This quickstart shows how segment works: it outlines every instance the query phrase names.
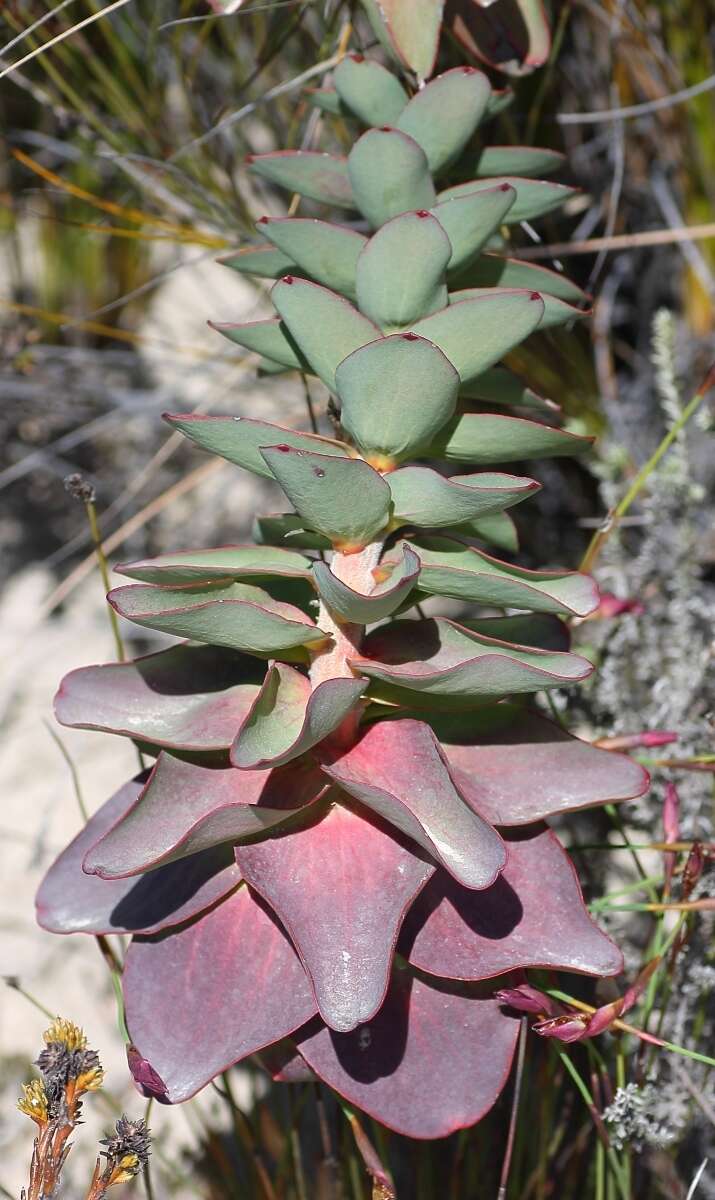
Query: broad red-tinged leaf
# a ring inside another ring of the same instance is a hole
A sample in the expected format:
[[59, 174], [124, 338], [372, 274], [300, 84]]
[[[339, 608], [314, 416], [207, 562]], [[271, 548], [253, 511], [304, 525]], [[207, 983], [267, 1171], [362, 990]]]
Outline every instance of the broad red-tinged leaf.
[[180, 585], [211, 579], [276, 576], [291, 578], [310, 578], [311, 561], [296, 551], [248, 544], [223, 546], [216, 548], [167, 553], [154, 558], [119, 564], [114, 568], [118, 573], [142, 582], [169, 585]]
[[209, 321], [210, 327], [235, 344], [275, 362], [286, 368], [305, 371], [309, 366], [290, 337], [283, 322], [275, 317], [254, 322], [242, 323], [218, 322]]
[[251, 532], [256, 542], [261, 544], [281, 546], [286, 544], [306, 549], [330, 550], [331, 541], [323, 535], [304, 529], [304, 519], [293, 513], [256, 514]]
[[261, 453], [296, 510], [310, 527], [328, 537], [336, 548], [351, 551], [367, 545], [387, 525], [391, 500], [390, 488], [379, 472], [362, 459], [344, 459], [291, 448], [287, 444], [265, 448]]
[[[616, 946], [597, 926], [586, 910], [574, 867], [554, 833], [540, 826], [509, 834], [506, 840], [508, 859], [503, 873], [490, 888], [477, 892], [462, 888], [444, 872], [436, 873], [408, 915], [399, 949], [415, 967], [436, 976], [469, 980], [483, 979], [528, 966], [548, 967], [602, 976], [618, 974], [623, 968], [623, 956]], [[509, 757], [503, 757], [503, 772], [509, 774]]]
[[456, 531], [462, 535], [476, 538], [490, 545], [509, 552], [516, 553], [519, 548], [519, 538], [517, 529], [513, 519], [506, 513], [495, 513], [458, 526]]
[[350, 112], [342, 102], [336, 90], [330, 87], [320, 88], [309, 88], [305, 88], [305, 97], [310, 105], [324, 112], [344, 117], [350, 116]]
[[325, 153], [306, 151], [284, 150], [248, 157], [250, 169], [256, 174], [290, 191], [329, 205], [347, 209], [355, 207], [345, 159]]
[[166, 865], [139, 878], [107, 880], [84, 873], [82, 863], [87, 852], [133, 805], [142, 791], [144, 780], [140, 777], [129, 782], [101, 807], [52, 865], [43, 879], [36, 897], [38, 924], [52, 932], [65, 934], [79, 932], [98, 934], [137, 932], [149, 933], [180, 924], [213, 905], [236, 887], [241, 879], [231, 845], [215, 847], [191, 856], [180, 863]]
[[506, 183], [516, 191], [516, 198], [504, 218], [506, 225], [517, 224], [526, 220], [533, 220], [562, 206], [568, 198], [578, 193], [578, 189], [549, 181], [536, 180], [510, 175], [469, 181], [449, 187], [438, 195], [439, 204], [454, 197], [464, 196], [487, 189], [492, 189]]
[[434, 734], [425, 723], [411, 720], [377, 723], [366, 731], [359, 742], [344, 754], [324, 765], [324, 771], [346, 791], [415, 841], [467, 887], [484, 888], [491, 884], [505, 864], [504, 846], [498, 836], [487, 822], [471, 820], [474, 814], [466, 808], [450, 776]]
[[[541, 331], [561, 325], [590, 315], [590, 310], [584, 310], [571, 305], [549, 293], [540, 293], [544, 304], [544, 311], [538, 327]], [[458, 303], [463, 300], [479, 298], [485, 296], [505, 296], [511, 294], [521, 294], [522, 288], [513, 288], [499, 287], [493, 288], [480, 287], [462, 289], [450, 293], [450, 303]]]
[[[278, 219], [263, 217], [258, 221], [258, 227], [263, 234], [284, 252], [283, 256], [293, 261], [312, 279], [344, 295], [353, 297], [355, 292], [355, 276], [357, 259], [367, 240], [364, 235], [345, 227], [316, 219], [298, 218], [288, 218]], [[276, 274], [282, 275], [294, 273], [286, 270]]]
[[477, 633], [519, 645], [557, 651], [568, 651], [571, 647], [571, 633], [567, 624], [555, 615], [540, 613], [529, 613], [516, 615], [487, 617], [461, 620], [462, 627]]
[[432, 72], [437, 54], [444, 0], [360, 0], [381, 43], [403, 64], [414, 72], [421, 81], [428, 78]]
[[405, 969], [395, 969], [389, 993], [379, 1013], [371, 1021], [344, 1035], [313, 1024], [296, 1037], [298, 1048], [316, 1074], [350, 1102], [393, 1130], [414, 1138], [439, 1138], [475, 1123], [493, 1106], [507, 1081], [518, 1034], [518, 1021], [503, 1012], [498, 1000], [493, 997], [494, 985], [426, 982]]
[[376, 623], [388, 617], [402, 605], [416, 583], [419, 573], [419, 557], [405, 545], [396, 562], [379, 570], [381, 580], [368, 595], [356, 591], [334, 575], [329, 566], [317, 560], [313, 567], [316, 585], [321, 597], [335, 613], [347, 621], [364, 625]]
[[523, 500], [538, 490], [540, 485], [531, 479], [496, 473], [483, 473], [446, 478], [430, 468], [408, 466], [389, 474], [388, 481], [392, 494], [394, 510], [393, 521], [428, 527], [454, 525], [505, 509]]
[[451, 26], [454, 34], [468, 51], [489, 64], [513, 76], [527, 74], [547, 60], [551, 44], [550, 28], [542, 0], [500, 0], [496, 5], [480, 0], [454, 0], [450, 13]]
[[260, 447], [282, 444], [339, 457], [349, 457], [350, 448], [343, 443], [326, 437], [301, 432], [252, 418], [187, 414], [176, 415], [165, 413], [164, 419], [201, 448], [219, 456], [257, 475], [272, 479], [273, 475], [260, 453]]
[[408, 543], [421, 560], [419, 588], [431, 594], [478, 602], [499, 608], [520, 608], [538, 612], [550, 612], [583, 617], [598, 608], [600, 594], [592, 577], [578, 572], [533, 571], [506, 563], [453, 538], [423, 536], [417, 541]]
[[123, 980], [127, 1025], [136, 1048], [163, 1080], [170, 1102], [184, 1102], [230, 1065], [295, 1031], [315, 1013], [315, 1003], [309, 981], [292, 946], [276, 921], [243, 885], [233, 895], [199, 919], [168, 935], [134, 939], [126, 957]]
[[468, 402], [473, 400], [483, 404], [532, 409], [538, 414], [547, 414], [552, 417], [560, 412], [559, 406], [550, 399], [546, 399], [531, 389], [526, 383], [510, 370], [501, 365], [488, 370], [460, 388], [459, 402], [462, 411], [469, 411], [473, 406]]
[[432, 213], [439, 221], [449, 238], [452, 250], [449, 266], [450, 274], [456, 274], [470, 265], [496, 229], [502, 224], [505, 216], [515, 201], [516, 193], [507, 183], [494, 188], [448, 199], [432, 208]]
[[343, 104], [367, 126], [377, 126], [395, 123], [408, 102], [408, 95], [395, 75], [373, 59], [369, 59], [360, 54], [349, 54], [344, 57], [333, 73], [334, 86]]
[[[249, 846], [236, 847], [236, 859], [245, 878], [269, 903], [284, 924], [312, 982], [321, 1016], [332, 1029], [347, 1031], [372, 1017], [380, 1006], [387, 989], [395, 943], [405, 912], [423, 885], [434, 872], [434, 866], [410, 849], [409, 844], [372, 819], [334, 802], [307, 827]], [[331, 793], [331, 799], [339, 800], [339, 793]]]
[[386, 126], [368, 130], [354, 145], [348, 158], [348, 171], [356, 204], [370, 225], [376, 229], [401, 213], [416, 209], [431, 209], [437, 198], [426, 155], [415, 140], [399, 130]]
[[[423, 457], [443, 457], [450, 461], [459, 461], [490, 465], [534, 457], [561, 457], [584, 453], [592, 448], [593, 438], [580, 436], [530, 420], [488, 413], [462, 413], [446, 424]], [[466, 303], [486, 303], [486, 301], [467, 301]]]
[[93, 846], [84, 859], [84, 870], [110, 879], [134, 875], [226, 842], [230, 843], [262, 833], [284, 822], [315, 799], [323, 787], [317, 771], [307, 764], [270, 772], [198, 766], [162, 752], [136, 804]]
[[274, 246], [258, 245], [244, 248], [236, 252], [220, 257], [217, 262], [240, 273], [266, 278], [274, 279], [286, 273], [296, 269], [297, 265], [292, 259]]
[[60, 723], [72, 727], [101, 730], [135, 738], [157, 745], [184, 750], [213, 751], [229, 747], [236, 730], [257, 694], [257, 676], [260, 668], [256, 661], [225, 649], [184, 644], [129, 662], [81, 668], [69, 673], [63, 680], [55, 699], [55, 713]]
[[274, 664], [269, 670], [264, 683], [236, 734], [231, 753], [231, 762], [240, 769], [262, 769], [268, 766], [279, 766], [296, 758], [311, 749], [337, 729], [355, 707], [366, 686], [365, 680], [345, 678], [328, 679], [312, 690], [309, 678], [286, 664]]
[[452, 621], [440, 618], [426, 621], [397, 621], [370, 633], [363, 646], [363, 656], [350, 661], [354, 669], [380, 683], [375, 690], [381, 696], [386, 689], [391, 697], [395, 688], [402, 703], [465, 707], [481, 703], [486, 699], [568, 685], [586, 678], [594, 669], [587, 659], [574, 654], [536, 650], [472, 632]]
[[[564, 275], [534, 263], [523, 262], [514, 258], [505, 258], [496, 254], [481, 254], [460, 276], [456, 283], [463, 287], [487, 287], [526, 288], [573, 303], [586, 303], [590, 299], [585, 292]], [[435, 211], [439, 215], [439, 205]], [[452, 200], [450, 204], [458, 203]]]
[[331, 391], [335, 391], [335, 372], [340, 362], [355, 350], [380, 336], [380, 329], [342, 296], [308, 280], [285, 276], [272, 289], [271, 298], [298, 346], [313, 370]]
[[440, 222], [425, 209], [403, 213], [384, 224], [369, 240], [358, 258], [356, 270], [356, 291], [359, 308], [383, 330], [401, 328], [445, 306], [449, 302], [444, 273], [452, 255], [451, 243]]
[[411, 136], [424, 149], [432, 174], [438, 174], [459, 156], [484, 116], [492, 88], [486, 75], [470, 66], [459, 66], [439, 75], [416, 93], [403, 110], [396, 123], [397, 128]]
[[554, 172], [562, 166], [565, 160], [565, 155], [552, 149], [528, 146], [510, 145], [489, 145], [483, 147], [477, 158], [473, 174], [477, 177], [491, 177], [503, 175], [511, 175], [519, 177], [538, 177]]
[[468, 382], [492, 366], [537, 328], [544, 313], [544, 302], [537, 293], [514, 291], [502, 296], [490, 295], [453, 304], [413, 324], [411, 331], [434, 342], [443, 352], [458, 371], [462, 383]]
[[461, 792], [472, 805], [489, 820], [500, 825], [524, 825], [556, 813], [634, 798], [647, 791], [650, 780], [645, 769], [625, 755], [600, 749], [572, 736], [552, 722], [536, 714], [528, 712], [519, 716], [505, 728], [473, 739], [473, 744], [442, 743]]
[[161, 630], [174, 635], [267, 657], [283, 652], [294, 654], [297, 648], [323, 640], [327, 635], [315, 626], [309, 617], [294, 605], [276, 600], [261, 588], [237, 582], [218, 582], [172, 588], [147, 585], [122, 586], [109, 593], [108, 601], [120, 615], [140, 625]]

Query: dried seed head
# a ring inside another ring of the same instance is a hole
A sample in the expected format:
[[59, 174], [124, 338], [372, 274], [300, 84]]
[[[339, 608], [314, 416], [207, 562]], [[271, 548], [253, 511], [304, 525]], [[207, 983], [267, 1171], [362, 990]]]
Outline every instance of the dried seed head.
[[86, 503], [93, 503], [97, 494], [92, 484], [79, 473], [74, 473], [65, 477], [64, 482], [65, 489], [73, 498]]
[[107, 1148], [101, 1152], [108, 1162], [103, 1177], [111, 1185], [127, 1181], [134, 1177], [147, 1164], [150, 1152], [150, 1131], [143, 1120], [132, 1120], [123, 1115], [116, 1123], [115, 1134], [99, 1143]]
[[17, 1108], [41, 1126], [47, 1123], [49, 1119], [49, 1110], [48, 1099], [43, 1082], [39, 1080], [34, 1080], [23, 1086], [22, 1094], [17, 1103]]

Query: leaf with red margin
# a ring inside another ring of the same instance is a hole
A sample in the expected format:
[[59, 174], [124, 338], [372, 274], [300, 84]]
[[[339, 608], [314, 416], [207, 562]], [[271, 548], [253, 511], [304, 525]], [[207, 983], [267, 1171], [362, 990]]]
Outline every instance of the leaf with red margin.
[[[617, 975], [623, 968], [623, 956], [615, 944], [598, 927], [586, 911], [574, 866], [553, 832], [541, 825], [509, 834], [506, 840], [508, 859], [503, 873], [489, 889], [477, 892], [462, 888], [444, 872], [437, 872], [415, 903], [406, 920], [400, 943], [400, 952], [417, 968], [436, 976], [466, 980], [486, 979], [517, 968], [532, 966], [549, 967], [593, 975]], [[509, 757], [502, 760], [505, 773], [509, 770]]]
[[184, 922], [216, 903], [242, 881], [231, 846], [218, 846], [196, 854], [178, 863], [161, 867], [140, 878], [108, 880], [86, 874], [81, 868], [85, 854], [133, 805], [142, 791], [145, 778], [137, 777], [125, 785], [100, 808], [48, 870], [36, 895], [37, 918], [40, 926], [52, 932], [65, 934], [80, 932], [95, 934], [122, 933], [153, 933]]
[[83, 870], [109, 879], [135, 875], [217, 845], [256, 835], [284, 822], [315, 799], [323, 788], [318, 770], [308, 764], [292, 765], [289, 770], [248, 772], [231, 768], [213, 768], [192, 764], [162, 752], [142, 793], [134, 805], [87, 854]]
[[513, 76], [528, 74], [536, 67], [542, 65], [548, 57], [551, 45], [550, 28], [542, 0], [500, 0], [499, 4], [493, 5], [486, 0], [452, 0], [450, 15], [452, 32], [470, 53], [492, 66]]
[[246, 160], [252, 172], [275, 184], [319, 202], [352, 210], [355, 206], [345, 158], [315, 151], [283, 150], [257, 155], [249, 155]]
[[236, 847], [236, 858], [244, 878], [269, 903], [285, 926], [313, 984], [320, 1014], [331, 1028], [344, 1032], [371, 1018], [380, 1007], [388, 986], [394, 947], [404, 915], [421, 888], [434, 872], [434, 866], [411, 850], [407, 841], [393, 837], [389, 828], [340, 804], [340, 793], [331, 793], [332, 806], [320, 805], [315, 819], [306, 827], [247, 846]]
[[133, 1043], [165, 1083], [168, 1098], [173, 1104], [190, 1098], [215, 1076], [239, 1060], [287, 1036], [315, 1014], [315, 1003], [307, 976], [289, 940], [267, 910], [243, 885], [229, 898], [197, 920], [168, 935], [133, 939], [124, 965], [123, 984], [127, 1024]]
[[171, 585], [191, 584], [211, 579], [269, 578], [277, 577], [310, 579], [311, 560], [296, 551], [279, 547], [234, 544], [214, 548], [173, 552], [153, 558], [118, 564], [113, 568], [117, 573], [144, 583]]
[[313, 689], [307, 676], [284, 664], [272, 664], [264, 683], [236, 736], [231, 751], [231, 763], [241, 770], [281, 766], [311, 749], [337, 729], [356, 706], [367, 685], [365, 680], [354, 678], [335, 678], [326, 680]]
[[358, 592], [334, 575], [329, 566], [321, 561], [315, 561], [313, 568], [315, 583], [319, 593], [328, 606], [344, 620], [366, 625], [373, 624], [386, 618], [402, 605], [413, 588], [419, 575], [420, 561], [416, 554], [404, 544], [397, 559], [388, 566], [378, 568], [373, 574], [380, 575], [380, 580], [368, 594]]
[[322, 1080], [352, 1103], [389, 1128], [412, 1138], [438, 1138], [474, 1124], [493, 1106], [507, 1081], [518, 1034], [519, 1022], [505, 1014], [494, 994], [494, 984], [429, 983], [405, 969], [396, 968], [389, 993], [379, 1013], [368, 1023], [347, 1034], [312, 1025], [295, 1038], [301, 1054]]
[[534, 713], [526, 712], [504, 729], [474, 740], [474, 744], [442, 744], [452, 771], [464, 798], [489, 820], [500, 825], [525, 825], [556, 813], [635, 798], [648, 790], [650, 779], [643, 767], [622, 754], [597, 748], [571, 735], [554, 723]]
[[144, 740], [156, 745], [185, 750], [210, 751], [228, 748], [259, 689], [254, 680], [261, 666], [254, 659], [217, 647], [182, 644], [130, 662], [85, 667], [70, 672], [64, 679], [55, 698], [55, 714], [60, 723], [69, 727], [99, 730]]
[[503, 868], [506, 858], [503, 843], [492, 827], [484, 821], [471, 819], [476, 814], [465, 805], [451, 778], [436, 738], [427, 725], [414, 719], [379, 723], [369, 728], [358, 743], [344, 754], [323, 765], [323, 770], [347, 792], [416, 842], [466, 886], [474, 888], [488, 887]]
[[437, 54], [444, 0], [361, 0], [375, 33], [385, 48], [422, 80], [431, 76]]

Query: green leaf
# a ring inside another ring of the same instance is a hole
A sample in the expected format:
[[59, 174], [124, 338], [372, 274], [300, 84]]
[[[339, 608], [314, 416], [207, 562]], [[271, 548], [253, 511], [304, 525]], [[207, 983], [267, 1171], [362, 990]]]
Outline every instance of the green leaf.
[[418, 557], [407, 545], [403, 545], [401, 553], [396, 562], [376, 568], [375, 575], [385, 575], [369, 594], [363, 594], [355, 591], [334, 575], [326, 563], [316, 561], [313, 565], [315, 583], [320, 595], [327, 605], [344, 620], [364, 625], [376, 623], [391, 615], [401, 606], [413, 588], [418, 577], [420, 564]]
[[413, 334], [401, 334], [383, 338], [357, 350], [340, 364], [336, 373], [336, 385], [342, 405], [341, 420], [345, 430], [367, 457], [383, 456], [389, 461], [405, 457], [433, 438], [454, 412], [459, 382], [456, 370], [437, 346]]
[[493, 90], [487, 105], [485, 119], [490, 119], [500, 114], [512, 105], [516, 95], [510, 86], [500, 90]]
[[373, 228], [379, 228], [387, 221], [403, 212], [415, 209], [429, 209], [436, 203], [436, 195], [426, 156], [420, 146], [403, 132], [389, 128], [374, 128], [367, 131], [354, 145], [348, 157], [347, 167], [356, 205]]
[[165, 414], [163, 419], [199, 446], [257, 475], [272, 479], [272, 474], [261, 455], [260, 447], [286, 444], [294, 448], [310, 450], [326, 455], [350, 457], [350, 448], [342, 442], [316, 435], [304, 433], [255, 419], [230, 416], [210, 416], [191, 414]]
[[331, 548], [331, 541], [320, 534], [305, 530], [303, 519], [296, 514], [266, 514], [255, 516], [251, 535], [257, 543], [273, 546], [283, 546], [287, 543], [302, 549], [312, 549], [323, 550]]
[[412, 98], [396, 122], [397, 128], [410, 135], [425, 151], [431, 172], [438, 173], [459, 156], [484, 116], [491, 91], [491, 86], [485, 74], [470, 66], [460, 66], [450, 70], [432, 80]]
[[492, 366], [524, 339], [538, 326], [544, 311], [544, 302], [538, 294], [524, 291], [503, 296], [492, 295], [456, 303], [412, 325], [412, 331], [432, 341], [441, 349], [457, 370], [462, 383], [468, 382]]
[[490, 617], [461, 621], [462, 626], [473, 632], [526, 647], [563, 652], [569, 651], [571, 638], [568, 626], [558, 617], [551, 614], [539, 613], [529, 613], [502, 617]]
[[419, 581], [420, 591], [501, 608], [520, 608], [536, 612], [557, 613], [584, 618], [598, 607], [599, 594], [591, 577], [577, 572], [533, 571], [505, 563], [454, 539], [443, 537], [420, 537], [418, 541], [407, 543], [419, 557], [422, 564]]
[[118, 573], [143, 582], [167, 585], [178, 585], [206, 580], [272, 575], [283, 577], [310, 578], [311, 561], [295, 551], [265, 546], [247, 545], [235, 545], [211, 549], [169, 553], [154, 558], [116, 565], [115, 569]]
[[247, 161], [252, 172], [271, 182], [311, 199], [334, 206], [352, 210], [355, 206], [345, 158], [319, 152], [286, 150], [272, 152], [256, 156], [248, 156]]
[[[542, 331], [577, 319], [581, 319], [590, 315], [590, 310], [579, 309], [552, 295], [539, 293], [544, 303], [544, 312], [537, 328]], [[477, 299], [481, 296], [505, 296], [511, 294], [523, 294], [523, 289], [500, 288], [474, 288], [464, 289], [450, 293], [450, 303], [457, 303], [469, 299]]]
[[558, 457], [584, 453], [592, 447], [593, 438], [579, 436], [539, 423], [520, 418], [484, 413], [466, 413], [454, 418], [442, 431], [423, 457], [443, 457], [449, 460], [489, 465], [535, 457]]
[[545, 399], [536, 393], [508, 369], [500, 366], [491, 368], [460, 388], [460, 400], [474, 400], [492, 404], [534, 409], [540, 412], [554, 414], [561, 410], [553, 401]]
[[585, 678], [594, 670], [591, 663], [576, 654], [528, 649], [475, 633], [447, 619], [422, 621], [399, 620], [372, 632], [365, 641], [363, 655], [352, 660], [350, 666], [377, 682], [369, 689], [372, 694], [414, 705], [435, 704], [439, 707], [473, 707], [493, 698], [570, 685]]
[[[465, 287], [490, 287], [525, 288], [554, 296], [566, 301], [580, 303], [589, 301], [589, 297], [584, 291], [564, 275], [537, 265], [493, 254], [483, 254], [472, 264], [456, 282]], [[439, 215], [439, 205], [435, 212]]]
[[283, 664], [273, 664], [267, 674], [263, 685], [238, 731], [231, 750], [231, 760], [234, 766], [243, 769], [258, 769], [281, 766], [307, 752], [335, 731], [354, 708], [367, 685], [364, 679], [338, 678], [327, 680], [311, 691], [310, 680], [294, 668]]
[[254, 586], [232, 582], [175, 588], [134, 585], [120, 587], [109, 593], [108, 599], [118, 613], [137, 624], [196, 641], [227, 647], [266, 657], [272, 657], [283, 651], [290, 652], [328, 637], [302, 611], [292, 605], [276, 601], [264, 590]]
[[351, 54], [344, 57], [333, 73], [335, 88], [343, 103], [350, 110], [367, 126], [377, 126], [395, 123], [408, 102], [408, 96], [398, 78], [376, 61], [359, 54]]
[[537, 181], [515, 176], [502, 176], [487, 179], [470, 181], [452, 186], [439, 194], [438, 199], [440, 203], [454, 197], [467, 195], [488, 188], [493, 188], [505, 183], [514, 188], [517, 193], [516, 199], [505, 219], [505, 224], [514, 224], [526, 220], [531, 220], [550, 212], [561, 206], [569, 197], [578, 193], [578, 189], [547, 181]]
[[494, 188], [448, 199], [431, 210], [446, 232], [452, 247], [452, 254], [449, 265], [450, 273], [458, 272], [471, 264], [493, 233], [503, 222], [504, 218], [516, 199], [516, 191], [507, 184]]
[[400, 63], [414, 72], [420, 80], [427, 78], [432, 72], [437, 54], [444, 0], [361, 0], [362, 5], [380, 42]]
[[492, 177], [502, 175], [511, 175], [519, 177], [531, 177], [549, 174], [559, 169], [565, 161], [565, 155], [555, 150], [528, 146], [498, 145], [483, 147], [478, 156], [474, 171], [476, 178]]
[[365, 236], [353, 230], [321, 220], [301, 218], [287, 218], [279, 219], [263, 217], [257, 223], [264, 235], [280, 249], [282, 257], [293, 262], [312, 279], [346, 296], [354, 297], [356, 264], [359, 256], [367, 241]]
[[413, 524], [426, 527], [435, 527], [460, 524], [490, 513], [499, 512], [523, 500], [541, 488], [536, 481], [504, 474], [479, 474], [459, 476], [449, 479], [426, 467], [409, 466], [391, 473], [387, 478], [392, 493], [394, 513], [392, 524]]
[[328, 537], [336, 547], [346, 551], [354, 551], [369, 543], [387, 523], [390, 503], [390, 489], [382, 477], [365, 461], [354, 459], [342, 459], [291, 448], [287, 444], [263, 449], [263, 457], [295, 508], [311, 527]]
[[350, 116], [349, 112], [342, 102], [336, 90], [332, 88], [306, 88], [305, 93], [306, 99], [311, 106], [324, 112], [343, 117]]
[[335, 371], [339, 363], [356, 349], [380, 336], [380, 329], [341, 296], [317, 284], [288, 276], [276, 284], [271, 293], [271, 298], [292, 336], [313, 370], [331, 391], [335, 392]]
[[439, 221], [425, 210], [400, 214], [382, 226], [367, 243], [357, 260], [356, 281], [358, 307], [380, 327], [402, 327], [445, 306], [449, 300], [444, 275], [452, 253], [450, 241]]
[[518, 532], [512, 518], [506, 512], [490, 514], [459, 526], [455, 532], [460, 536], [476, 538], [500, 549], [515, 553], [519, 550], [519, 541]]
[[293, 369], [306, 370], [307, 364], [289, 335], [284, 324], [276, 317], [248, 323], [221, 323], [209, 321], [209, 326], [232, 342], [250, 351], [264, 356], [286, 368]]
[[259, 245], [245, 248], [234, 253], [220, 257], [217, 262], [240, 273], [249, 275], [274, 279], [296, 268], [296, 264], [284, 253], [272, 246]]

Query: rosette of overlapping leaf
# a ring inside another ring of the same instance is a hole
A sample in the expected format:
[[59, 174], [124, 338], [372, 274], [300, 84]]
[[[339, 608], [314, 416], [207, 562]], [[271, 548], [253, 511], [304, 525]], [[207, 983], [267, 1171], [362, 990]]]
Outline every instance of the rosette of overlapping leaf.
[[[106, 802], [51, 868], [38, 893], [39, 922], [55, 932], [132, 933], [122, 983], [139, 1080], [165, 1100], [183, 1101], [232, 1064], [260, 1051], [278, 1079], [310, 1071], [384, 1124], [416, 1137], [435, 1137], [474, 1122], [495, 1102], [510, 1069], [518, 1025], [495, 997], [509, 972], [535, 965], [602, 976], [619, 972], [621, 954], [588, 916], [572, 865], [545, 821], [550, 815], [639, 795], [648, 779], [632, 761], [573, 738], [528, 706], [530, 694], [579, 682], [592, 666], [571, 650], [564, 617], [585, 616], [599, 603], [592, 580], [574, 572], [527, 570], [496, 558], [478, 543], [516, 548], [508, 510], [534, 493], [536, 482], [495, 468], [532, 455], [580, 453], [589, 441], [524, 416], [488, 412], [489, 403], [517, 409], [542, 404], [497, 366], [503, 355], [540, 325], [549, 302], [528, 288], [451, 298], [447, 289], [456, 246], [466, 267], [516, 198], [510, 183], [437, 200], [430, 178], [461, 151], [489, 101], [481, 74], [449, 71], [358, 141], [346, 167], [325, 167], [376, 231], [370, 236], [328, 225], [313, 238], [317, 221], [268, 222], [268, 231], [291, 228], [290, 272], [272, 290], [279, 319], [231, 329], [231, 336], [284, 368], [299, 367], [320, 376], [332, 394], [341, 426], [332, 439], [247, 418], [185, 415], [169, 419], [197, 444], [281, 486], [293, 509], [256, 519], [257, 544], [184, 551], [119, 567], [132, 582], [114, 589], [109, 600], [124, 618], [183, 640], [144, 659], [74, 671], [62, 684], [56, 704], [61, 723], [131, 737], [155, 763]], [[346, 93], [356, 68], [371, 104], [402, 85], [345, 63], [335, 81]], [[470, 618], [423, 617], [415, 605], [436, 595], [476, 605]], [[341, 292], [334, 274], [351, 239], [360, 243]], [[498, 204], [485, 226], [471, 207], [474, 195]], [[269, 159], [293, 164], [281, 181], [297, 191], [302, 159]]]

